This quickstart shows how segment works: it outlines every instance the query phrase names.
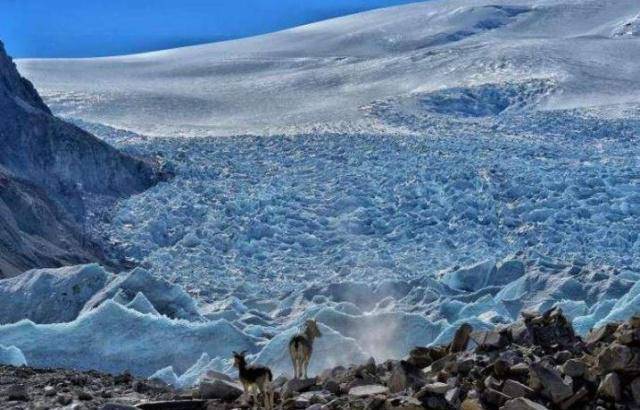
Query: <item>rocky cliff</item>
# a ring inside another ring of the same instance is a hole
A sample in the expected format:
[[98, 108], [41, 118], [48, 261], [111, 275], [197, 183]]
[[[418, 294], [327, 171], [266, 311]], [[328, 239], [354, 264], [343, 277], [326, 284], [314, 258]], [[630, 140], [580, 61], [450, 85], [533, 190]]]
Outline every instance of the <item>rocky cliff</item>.
[[20, 76], [14, 64], [0, 41], [0, 277], [10, 276], [34, 267], [52, 267], [73, 263], [104, 259], [103, 252], [85, 236], [82, 226], [89, 212], [116, 199], [142, 191], [156, 182], [156, 174], [150, 164], [122, 153], [86, 132], [53, 116], [30, 82]]

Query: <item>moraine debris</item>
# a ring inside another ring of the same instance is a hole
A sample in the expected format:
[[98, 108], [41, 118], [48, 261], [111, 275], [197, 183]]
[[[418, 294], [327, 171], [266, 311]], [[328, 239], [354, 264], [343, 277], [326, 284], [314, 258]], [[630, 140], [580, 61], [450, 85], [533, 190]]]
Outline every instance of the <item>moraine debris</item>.
[[[459, 409], [476, 410], [605, 410], [640, 409], [640, 315], [626, 322], [595, 329], [583, 340], [576, 334], [560, 309], [553, 309], [542, 314], [525, 313], [522, 320], [489, 332], [473, 333], [469, 325], [464, 324], [448, 346], [414, 347], [404, 360], [388, 360], [380, 364], [372, 359], [361, 365], [341, 366], [326, 370], [316, 377], [308, 379], [291, 379], [281, 376], [274, 380], [275, 409], [339, 410], [417, 410], [424, 409], [447, 410]], [[114, 377], [93, 372], [76, 372], [65, 370], [45, 370], [0, 366], [0, 408], [6, 409], [75, 407], [81, 409], [98, 409], [159, 408], [173, 410], [187, 408], [216, 410], [247, 409], [262, 403], [261, 398], [247, 399], [238, 385], [230, 381], [227, 376], [211, 374], [195, 389], [187, 391], [174, 391], [170, 386], [154, 385], [144, 389], [138, 387], [155, 382], [136, 380], [128, 374]]]

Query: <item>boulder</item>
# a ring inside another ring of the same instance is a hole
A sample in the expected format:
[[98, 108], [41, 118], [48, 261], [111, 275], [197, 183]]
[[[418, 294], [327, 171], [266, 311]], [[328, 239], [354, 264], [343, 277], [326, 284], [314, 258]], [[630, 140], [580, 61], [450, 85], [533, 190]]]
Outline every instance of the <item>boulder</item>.
[[460, 408], [462, 410], [485, 410], [485, 408], [482, 404], [479, 399], [475, 398], [467, 398], [461, 403]]
[[640, 345], [640, 329], [636, 328], [633, 328], [629, 326], [625, 326], [618, 329], [615, 334], [616, 340], [619, 343], [630, 346], [636, 346]]
[[509, 372], [511, 375], [518, 376], [524, 376], [529, 374], [529, 365], [526, 363], [522, 362], [514, 365], [510, 367]]
[[383, 394], [387, 394], [389, 392], [389, 388], [385, 386], [381, 385], [362, 385], [364, 386], [359, 386], [351, 388], [348, 392], [349, 396], [358, 397], [366, 397]]
[[571, 386], [563, 380], [558, 371], [541, 363], [534, 363], [531, 365], [530, 386], [535, 390], [540, 387], [543, 394], [557, 404], [570, 397], [573, 395], [573, 390]]
[[548, 408], [538, 403], [532, 401], [522, 397], [518, 397], [520, 398], [515, 398], [508, 401], [505, 404], [500, 410], [549, 410]]
[[487, 351], [498, 350], [506, 346], [510, 342], [511, 334], [509, 329], [495, 329], [480, 333], [475, 339], [478, 343], [477, 351]]
[[231, 401], [235, 400], [242, 395], [244, 391], [242, 387], [235, 383], [219, 379], [211, 380], [203, 380], [199, 385], [199, 397], [203, 399], [217, 399], [225, 401]]
[[415, 398], [406, 396], [399, 396], [387, 400], [385, 404], [385, 408], [389, 410], [423, 410], [424, 408], [421, 402]]
[[443, 357], [447, 354], [447, 349], [440, 346], [441, 347], [416, 347], [411, 350], [407, 362], [420, 369], [426, 368], [428, 366], [433, 362]]
[[452, 387], [448, 385], [448, 384], [440, 382], [434, 382], [436, 383], [432, 383], [424, 385], [421, 390], [428, 392], [432, 394], [443, 395]]
[[494, 406], [498, 407], [504, 405], [511, 397], [495, 389], [491, 388], [486, 388], [482, 393], [482, 397], [485, 402]]
[[446, 392], [444, 397], [447, 403], [451, 406], [455, 408], [459, 408], [460, 407], [461, 389], [457, 387], [453, 388], [451, 388]]
[[609, 323], [605, 325], [591, 331], [589, 333], [586, 337], [585, 341], [588, 346], [592, 346], [598, 343], [603, 342], [609, 342], [613, 341], [613, 335], [620, 324], [614, 323]]
[[322, 385], [323, 390], [325, 390], [333, 394], [338, 395], [340, 392], [340, 385], [336, 380], [330, 379], [325, 381]]
[[26, 387], [24, 384], [17, 383], [13, 383], [4, 389], [2, 396], [6, 396], [8, 400], [13, 401], [29, 401], [29, 396]]
[[136, 405], [136, 408], [144, 410], [205, 410], [207, 407], [207, 402], [204, 400], [175, 400], [171, 401], [161, 401], [147, 402]]
[[633, 357], [630, 347], [616, 343], [613, 343], [600, 352], [597, 358], [597, 366], [602, 375], [614, 371], [623, 371], [631, 361]]
[[393, 393], [404, 391], [410, 388], [415, 391], [425, 384], [424, 374], [416, 367], [407, 361], [399, 361], [394, 364], [390, 373], [389, 379], [387, 383], [389, 390]]
[[468, 345], [473, 328], [469, 323], [463, 323], [456, 331], [454, 335], [453, 339], [449, 346], [449, 352], [451, 353], [462, 352], [466, 350]]
[[296, 393], [304, 392], [308, 390], [317, 383], [317, 378], [308, 378], [306, 379], [293, 379], [289, 380], [285, 383], [281, 389], [281, 394], [283, 398], [287, 398], [292, 396]]
[[568, 319], [564, 316], [561, 309], [557, 307], [543, 313], [542, 315], [531, 318], [525, 318], [525, 322], [529, 327], [532, 333], [535, 344], [539, 345], [544, 348], [553, 348], [557, 346], [569, 347], [572, 348], [578, 340], [571, 324]]
[[107, 403], [98, 408], [100, 409], [98, 410], [139, 410], [139, 408], [137, 407], [123, 404], [113, 403]]
[[535, 392], [531, 388], [519, 382], [512, 379], [507, 379], [504, 383], [502, 389], [502, 393], [503, 393], [511, 398], [526, 397], [530, 396]]
[[570, 398], [563, 402], [560, 406], [561, 410], [566, 410], [570, 409], [577, 403], [581, 401], [589, 395], [589, 390], [588, 390], [583, 386]]
[[562, 373], [568, 376], [573, 377], [581, 377], [586, 373], [587, 369], [587, 364], [583, 360], [579, 359], [568, 359], [562, 366]]
[[630, 388], [635, 404], [640, 406], [640, 377], [636, 377], [630, 384]]
[[622, 397], [621, 381], [617, 373], [613, 372], [606, 375], [602, 380], [598, 388], [598, 394], [603, 397], [613, 400], [617, 402], [621, 401]]

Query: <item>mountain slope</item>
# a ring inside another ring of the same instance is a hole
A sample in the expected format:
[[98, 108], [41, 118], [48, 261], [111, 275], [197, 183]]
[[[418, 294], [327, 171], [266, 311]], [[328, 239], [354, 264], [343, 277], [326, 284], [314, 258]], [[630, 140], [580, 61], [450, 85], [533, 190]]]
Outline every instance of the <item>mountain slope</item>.
[[450, 88], [511, 81], [545, 80], [555, 83], [551, 93], [531, 109], [583, 107], [632, 101], [640, 96], [640, 68], [630, 56], [640, 55], [640, 40], [633, 28], [640, 10], [636, 0], [479, 0], [450, 0], [426, 2], [373, 11], [326, 21], [258, 37], [130, 56], [75, 60], [22, 60], [19, 65], [45, 93], [48, 102], [58, 114], [152, 135], [215, 135], [291, 133], [321, 130], [374, 132], [389, 124], [369, 115], [368, 106], [380, 100]]
[[98, 247], [86, 238], [81, 227], [91, 207], [107, 203], [116, 198], [140, 192], [153, 184], [156, 178], [152, 167], [143, 161], [127, 156], [82, 130], [53, 116], [29, 81], [21, 77], [0, 42], [0, 178], [0, 212], [2, 216], [0, 228], [0, 276], [10, 276], [33, 267], [51, 267], [104, 258]]

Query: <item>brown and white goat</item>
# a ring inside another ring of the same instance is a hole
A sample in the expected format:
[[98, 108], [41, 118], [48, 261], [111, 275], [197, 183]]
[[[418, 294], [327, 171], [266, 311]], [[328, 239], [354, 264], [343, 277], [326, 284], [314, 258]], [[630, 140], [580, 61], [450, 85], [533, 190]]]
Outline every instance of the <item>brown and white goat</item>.
[[234, 367], [238, 368], [240, 382], [242, 383], [245, 393], [249, 397], [253, 397], [254, 403], [258, 404], [258, 392], [262, 393], [264, 401], [264, 409], [271, 410], [274, 408], [274, 394], [272, 385], [273, 377], [271, 370], [267, 367], [260, 365], [248, 365], [245, 358], [245, 351], [238, 353], [233, 351], [234, 361]]
[[320, 337], [322, 336], [315, 320], [306, 320], [304, 331], [293, 336], [289, 344], [289, 348], [294, 370], [294, 378], [297, 379], [304, 375], [305, 380], [307, 377], [307, 371], [313, 349], [313, 344], [316, 337]]

